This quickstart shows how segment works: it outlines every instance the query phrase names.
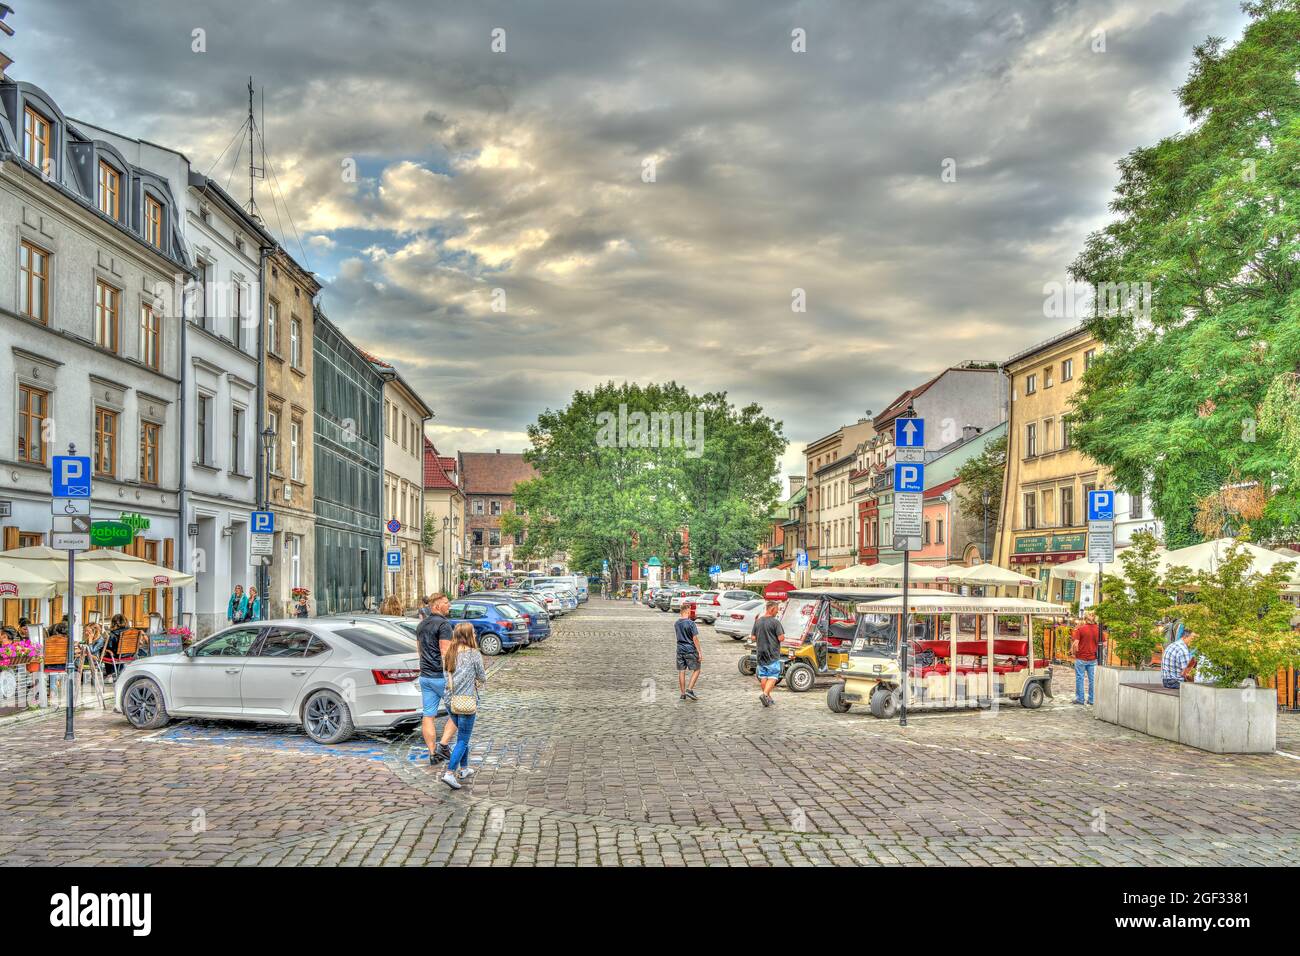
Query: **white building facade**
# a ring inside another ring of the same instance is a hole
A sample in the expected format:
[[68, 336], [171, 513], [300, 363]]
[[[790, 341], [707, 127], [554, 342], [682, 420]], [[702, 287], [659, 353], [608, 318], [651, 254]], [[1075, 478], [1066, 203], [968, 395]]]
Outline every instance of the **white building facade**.
[[423, 546], [424, 502], [424, 427], [433, 412], [392, 366], [372, 357], [372, 363], [384, 377], [384, 409], [383, 494], [385, 522], [396, 520], [401, 528], [395, 535], [384, 528], [386, 553], [395, 548], [401, 551], [401, 568], [394, 572], [385, 564], [384, 595], [395, 594], [405, 609], [416, 607], [426, 592]]
[[[0, 353], [0, 381], [9, 400], [0, 406], [0, 513], [4, 548], [51, 543], [50, 460], [74, 443], [78, 454], [91, 455], [93, 468], [93, 520], [125, 520], [137, 532], [128, 552], [171, 567], [178, 567], [183, 541], [179, 517], [182, 458], [180, 299], [173, 294], [194, 276], [179, 230], [181, 208], [168, 180], [138, 166], [110, 143], [66, 117], [49, 95], [29, 84], [0, 79]], [[84, 599], [81, 611], [122, 612], [140, 624], [154, 611], [173, 617], [173, 593], [160, 589], [134, 597], [103, 596]], [[60, 603], [4, 601], [4, 614], [48, 623], [69, 611]]]

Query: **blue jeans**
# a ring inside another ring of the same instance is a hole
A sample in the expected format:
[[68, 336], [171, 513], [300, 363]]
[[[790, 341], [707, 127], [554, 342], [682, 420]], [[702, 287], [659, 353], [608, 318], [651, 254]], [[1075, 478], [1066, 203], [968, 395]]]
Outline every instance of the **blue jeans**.
[[1075, 700], [1080, 703], [1084, 703], [1084, 676], [1087, 675], [1087, 703], [1091, 705], [1094, 701], [1095, 670], [1096, 662], [1076, 659], [1074, 663], [1075, 675]]
[[457, 732], [456, 741], [449, 758], [448, 771], [454, 771], [468, 766], [469, 761], [468, 756], [471, 737], [477, 714], [459, 715], [453, 713], [450, 717], [456, 727]]

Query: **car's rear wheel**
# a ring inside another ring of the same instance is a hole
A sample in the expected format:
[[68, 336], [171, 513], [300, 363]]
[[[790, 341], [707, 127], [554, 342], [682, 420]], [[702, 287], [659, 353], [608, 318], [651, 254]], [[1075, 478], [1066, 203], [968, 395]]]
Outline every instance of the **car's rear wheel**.
[[479, 639], [479, 647], [481, 652], [487, 656], [495, 656], [501, 654], [503, 650], [503, 645], [500, 637], [491, 633], [483, 633]]
[[163, 726], [169, 721], [170, 717], [166, 709], [161, 689], [155, 681], [149, 678], [141, 678], [132, 682], [126, 689], [123, 696], [123, 712], [132, 725], [140, 729], [157, 729]]
[[344, 701], [334, 691], [322, 690], [311, 696], [304, 707], [303, 718], [303, 726], [309, 737], [316, 742], [327, 745], [339, 743], [349, 738], [354, 733], [354, 726], [349, 709]]

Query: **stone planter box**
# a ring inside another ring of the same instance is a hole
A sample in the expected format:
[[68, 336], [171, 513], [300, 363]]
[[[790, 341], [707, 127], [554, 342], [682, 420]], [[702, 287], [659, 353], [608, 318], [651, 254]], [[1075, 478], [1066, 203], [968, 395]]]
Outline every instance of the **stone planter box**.
[[1176, 694], [1145, 689], [1160, 684], [1160, 671], [1101, 667], [1098, 671], [1094, 714], [1099, 719], [1150, 735], [1215, 753], [1272, 753], [1276, 748], [1276, 690], [1257, 688], [1223, 688], [1184, 682]]

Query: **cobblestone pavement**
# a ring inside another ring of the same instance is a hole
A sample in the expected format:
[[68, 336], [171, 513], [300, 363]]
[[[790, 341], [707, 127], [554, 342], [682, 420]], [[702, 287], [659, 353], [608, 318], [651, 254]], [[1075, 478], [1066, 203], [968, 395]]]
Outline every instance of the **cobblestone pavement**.
[[187, 720], [155, 733], [134, 732], [118, 714], [86, 713], [75, 742], [62, 741], [62, 720], [44, 719], [0, 727], [0, 860], [10, 865], [179, 863], [225, 865], [358, 864], [1035, 864], [1039, 865], [1300, 864], [1300, 720], [1280, 716], [1280, 746], [1292, 755], [1217, 757], [1096, 722], [1089, 709], [1073, 706], [1064, 672], [1044, 709], [914, 715], [907, 729], [858, 712], [831, 714], [820, 691], [797, 695], [781, 689], [771, 710], [759, 707], [755, 683], [735, 670], [742, 646], [703, 626], [704, 666], [697, 703], [678, 699], [670, 615], [624, 603], [593, 601], [560, 621], [549, 643], [495, 660], [471, 757], [480, 772], [464, 790], [452, 794], [425, 765], [422, 745], [414, 736], [362, 737], [340, 748], [318, 748], [295, 730]]

